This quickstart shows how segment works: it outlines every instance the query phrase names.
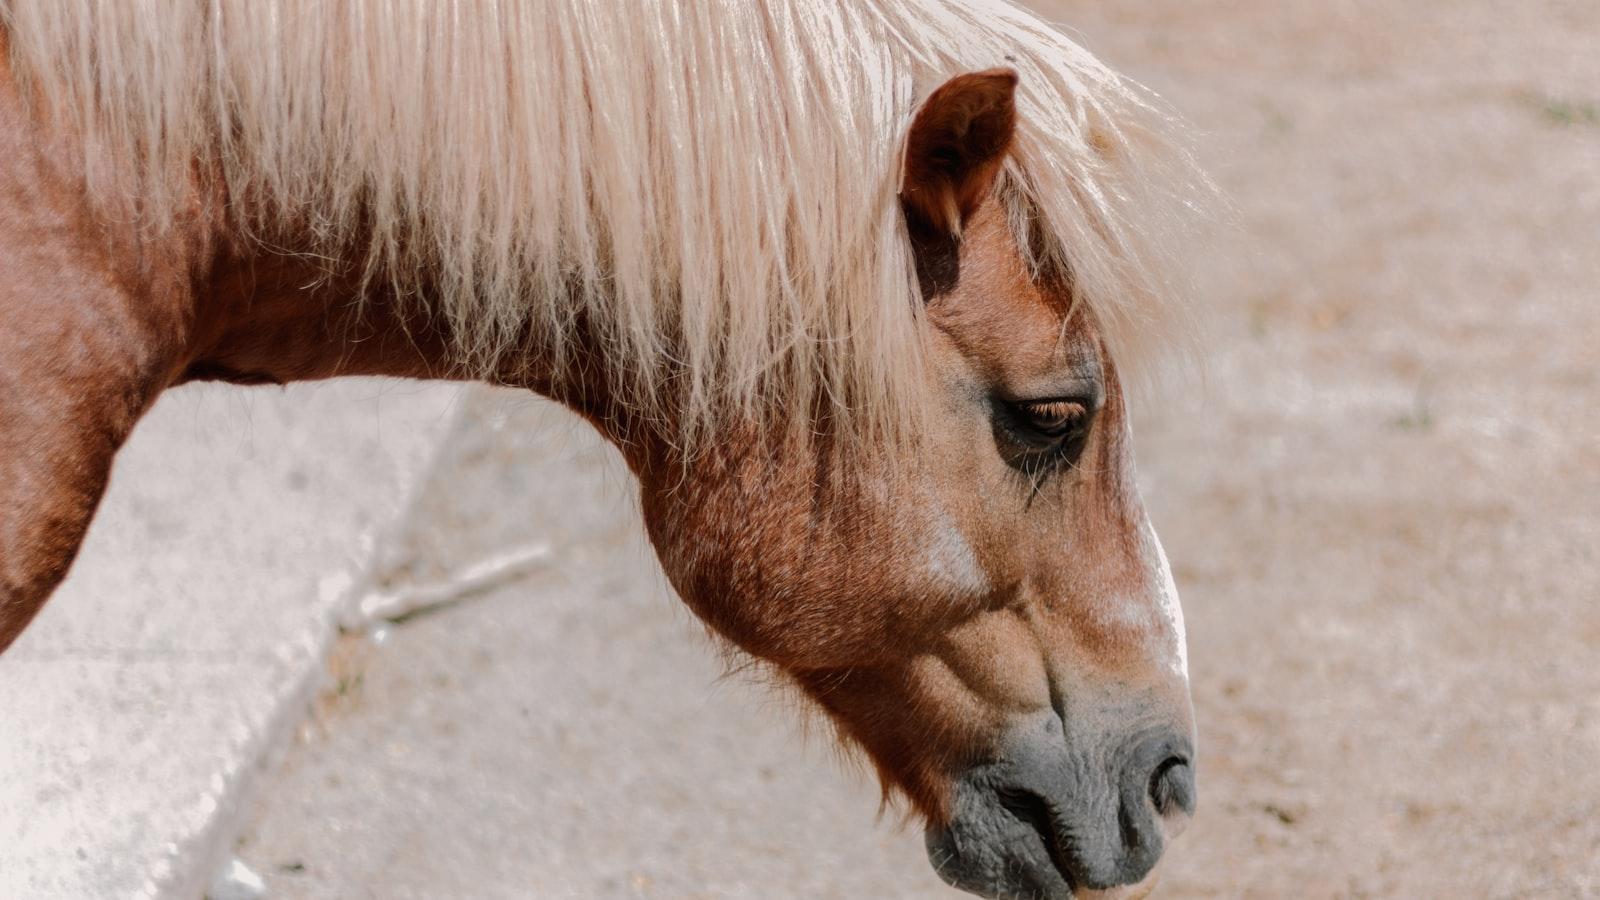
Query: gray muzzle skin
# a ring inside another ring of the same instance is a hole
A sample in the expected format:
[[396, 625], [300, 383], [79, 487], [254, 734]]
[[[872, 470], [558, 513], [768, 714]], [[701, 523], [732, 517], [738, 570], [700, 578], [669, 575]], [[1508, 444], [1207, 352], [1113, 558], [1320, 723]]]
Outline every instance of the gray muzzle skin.
[[1192, 816], [1196, 804], [1192, 740], [1187, 733], [1166, 728], [1140, 730], [1109, 747], [1081, 741], [1065, 742], [1061, 720], [1051, 715], [1043, 728], [1030, 728], [1010, 738], [999, 758], [969, 770], [955, 782], [950, 824], [928, 830], [925, 838], [930, 861], [943, 879], [954, 887], [989, 898], [1070, 898], [1079, 890], [1100, 890], [1139, 883], [1154, 869], [1166, 845], [1166, 823]]

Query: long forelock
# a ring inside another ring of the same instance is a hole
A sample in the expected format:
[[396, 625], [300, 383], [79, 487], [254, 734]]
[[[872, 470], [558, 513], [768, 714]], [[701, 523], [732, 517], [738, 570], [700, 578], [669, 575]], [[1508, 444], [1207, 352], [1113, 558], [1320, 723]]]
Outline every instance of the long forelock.
[[0, 0], [14, 74], [84, 136], [99, 195], [137, 196], [144, 227], [158, 231], [183, 209], [196, 167], [221, 173], [240, 230], [261, 236], [296, 222], [315, 252], [349, 260], [449, 324], [462, 360], [488, 373], [532, 343], [560, 360], [581, 321], [622, 402], [690, 444], [735, 419], [807, 427], [820, 413], [853, 438], [892, 438], [916, 429], [924, 362], [919, 296], [897, 195], [902, 138], [919, 98], [958, 72], [1010, 65], [1021, 74], [1019, 132], [1003, 181], [1013, 229], [1040, 231], [1038, 266], [1063, 266], [1102, 321], [1125, 367], [1172, 316], [1182, 286], [1176, 252], [1205, 188], [1159, 105], [1046, 23], [1000, 0], [890, 0], [869, 4], [549, 0], [539, 5], [228, 0], [171, 4], [161, 17], [141, 15], [137, 5], [70, 0]]

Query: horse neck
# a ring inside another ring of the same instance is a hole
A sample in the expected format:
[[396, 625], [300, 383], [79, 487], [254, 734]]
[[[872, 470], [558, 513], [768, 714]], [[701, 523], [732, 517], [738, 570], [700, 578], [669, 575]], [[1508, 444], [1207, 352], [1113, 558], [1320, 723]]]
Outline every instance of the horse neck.
[[612, 378], [597, 342], [582, 322], [565, 333], [560, 354], [528, 340], [501, 355], [489, 366], [470, 365], [459, 355], [459, 342], [423, 285], [403, 299], [386, 281], [361, 279], [359, 263], [304, 253], [240, 250], [247, 243], [225, 234], [210, 242], [220, 248], [204, 277], [197, 283], [187, 359], [173, 383], [208, 380], [245, 384], [279, 383], [347, 376], [374, 376], [471, 381], [528, 389], [567, 405], [619, 445], [637, 468], [645, 456], [660, 456], [657, 444], [620, 404], [612, 403]]

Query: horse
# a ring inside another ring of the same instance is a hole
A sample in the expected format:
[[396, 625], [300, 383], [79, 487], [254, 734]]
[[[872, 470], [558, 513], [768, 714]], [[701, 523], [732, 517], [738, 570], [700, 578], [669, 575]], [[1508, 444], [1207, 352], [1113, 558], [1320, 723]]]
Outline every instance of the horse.
[[1182, 329], [1180, 238], [1204, 209], [1204, 182], [1167, 107], [1037, 17], [1002, 0], [893, 0], [841, 5], [788, 0], [453, 2], [174, 0], [161, 8], [86, 0], [0, 0], [0, 583], [0, 651], [16, 639], [68, 570], [124, 439], [162, 390], [197, 380], [252, 385], [356, 375], [483, 381], [531, 390], [571, 407], [618, 448], [640, 485], [642, 519], [669, 583], [711, 631], [792, 683], [877, 770], [885, 795], [924, 822], [929, 861], [948, 884], [989, 897], [1142, 893], [1195, 807], [1195, 737], [1182, 617], [1168, 564], [1136, 487], [1127, 407], [1137, 365], [1152, 369]]

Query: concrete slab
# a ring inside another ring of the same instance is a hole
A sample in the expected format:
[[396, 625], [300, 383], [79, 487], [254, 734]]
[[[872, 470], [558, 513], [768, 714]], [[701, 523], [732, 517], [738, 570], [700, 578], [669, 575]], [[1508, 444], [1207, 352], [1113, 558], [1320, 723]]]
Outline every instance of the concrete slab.
[[118, 459], [110, 490], [71, 574], [35, 624], [0, 662], [0, 898], [198, 896], [233, 838], [237, 812], [263, 759], [301, 716], [334, 635], [333, 622], [350, 580], [368, 566], [381, 536], [400, 516], [451, 424], [460, 387], [361, 379], [275, 390], [192, 385], [163, 397]]

